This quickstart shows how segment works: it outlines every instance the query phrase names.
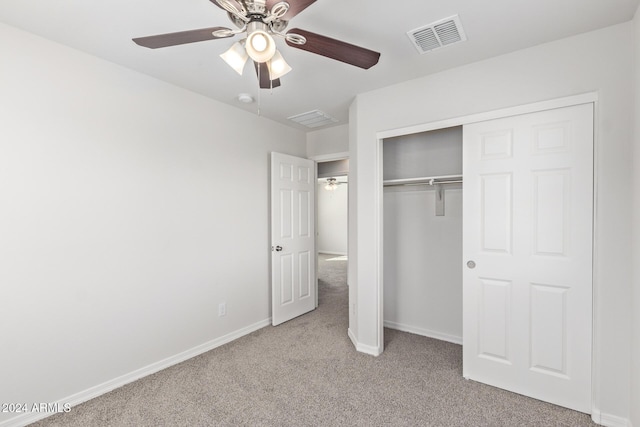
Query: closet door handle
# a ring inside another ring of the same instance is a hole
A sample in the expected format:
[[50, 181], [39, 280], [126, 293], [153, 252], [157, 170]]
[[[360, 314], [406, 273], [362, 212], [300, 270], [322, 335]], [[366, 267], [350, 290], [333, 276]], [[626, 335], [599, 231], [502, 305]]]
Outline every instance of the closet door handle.
[[470, 269], [474, 269], [476, 267], [476, 263], [472, 260], [469, 260], [466, 265]]

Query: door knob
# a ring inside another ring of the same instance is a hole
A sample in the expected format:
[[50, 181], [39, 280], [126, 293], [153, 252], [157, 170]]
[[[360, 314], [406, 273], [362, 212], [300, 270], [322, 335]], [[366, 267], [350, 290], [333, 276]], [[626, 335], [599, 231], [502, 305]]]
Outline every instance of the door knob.
[[469, 269], [474, 269], [476, 267], [476, 263], [472, 260], [471, 260], [466, 263], [468, 264], [466, 264]]
[[276, 246], [275, 248], [276, 249], [274, 250], [279, 252], [283, 250], [284, 249], [280, 246]]

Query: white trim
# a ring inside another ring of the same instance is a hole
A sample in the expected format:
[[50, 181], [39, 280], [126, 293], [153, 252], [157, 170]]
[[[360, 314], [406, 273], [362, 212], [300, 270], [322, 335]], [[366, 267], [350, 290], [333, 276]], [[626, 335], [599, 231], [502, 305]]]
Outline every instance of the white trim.
[[421, 328], [408, 325], [384, 320], [384, 327], [405, 332], [436, 339], [443, 341], [449, 342], [455, 344], [462, 345], [463, 341], [461, 336], [456, 336]]
[[583, 94], [517, 106], [459, 117], [444, 120], [377, 132], [377, 138], [382, 139], [446, 128], [484, 121], [548, 110], [596, 102], [598, 99], [598, 92], [590, 92]]
[[330, 154], [326, 154], [308, 157], [308, 159], [313, 160], [317, 162], [322, 162], [338, 160], [348, 159], [350, 154], [347, 150], [347, 152], [334, 153]]
[[377, 305], [376, 321], [378, 326], [377, 337], [377, 346], [380, 355], [384, 350], [384, 289], [381, 283], [384, 279], [384, 210], [383, 206], [384, 196], [384, 190], [382, 182], [384, 178], [383, 167], [383, 139], [378, 137], [377, 144], [377, 149], [375, 155], [376, 166], [374, 180], [377, 183], [374, 204], [380, 208], [373, 211], [374, 222], [376, 226], [375, 245], [374, 249], [376, 258], [377, 268], [377, 291], [376, 295]]
[[592, 345], [592, 370], [591, 374], [592, 398], [592, 414], [595, 414], [596, 408], [600, 406], [601, 397], [600, 396], [601, 379], [600, 370], [598, 369], [599, 363], [598, 353], [600, 333], [598, 329], [599, 319], [598, 315], [599, 289], [597, 285], [598, 275], [597, 265], [599, 265], [598, 260], [598, 208], [597, 210], [599, 196], [598, 189], [599, 176], [598, 172], [599, 154], [599, 134], [598, 130], [599, 114], [599, 103], [595, 100], [593, 107], [593, 193], [593, 202], [592, 213], [593, 217], [592, 242]]
[[[319, 192], [314, 190], [314, 209], [313, 213], [314, 227], [315, 236], [314, 237], [314, 249], [315, 255], [314, 260], [315, 266], [314, 273], [315, 295], [315, 309], [317, 309], [319, 305], [319, 289], [318, 266], [318, 253], [319, 255], [318, 246], [319, 237], [318, 234], [318, 218], [319, 196]], [[314, 182], [318, 183], [318, 161], [314, 160]], [[273, 286], [273, 280], [271, 280], [271, 286]]]
[[373, 346], [365, 345], [358, 342], [355, 336], [350, 328], [348, 328], [348, 336], [352, 342], [356, 350], [356, 351], [378, 357], [382, 353], [381, 348]]
[[330, 251], [318, 250], [318, 254], [332, 255], [339, 256], [346, 256], [349, 254], [346, 252], [340, 252]]
[[594, 408], [592, 411], [591, 417], [594, 422], [600, 425], [608, 427], [632, 427], [632, 423], [630, 419], [617, 416], [600, 412], [600, 410]]
[[[65, 404], [69, 404], [73, 407], [137, 380], [165, 369], [221, 346], [265, 327], [271, 325], [271, 317], [210, 341], [149, 365], [72, 395], [55, 402], [61, 407]], [[0, 427], [22, 427], [55, 414], [56, 413], [25, 413], [0, 423]]]

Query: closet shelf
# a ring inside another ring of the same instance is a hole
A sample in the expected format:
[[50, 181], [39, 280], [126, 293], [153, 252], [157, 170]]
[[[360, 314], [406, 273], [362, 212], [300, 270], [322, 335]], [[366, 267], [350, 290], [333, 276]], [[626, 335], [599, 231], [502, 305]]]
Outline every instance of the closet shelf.
[[442, 175], [440, 176], [420, 177], [414, 178], [410, 178], [387, 180], [383, 180], [383, 186], [413, 185], [425, 185], [447, 184], [462, 183], [463, 179], [462, 175]]

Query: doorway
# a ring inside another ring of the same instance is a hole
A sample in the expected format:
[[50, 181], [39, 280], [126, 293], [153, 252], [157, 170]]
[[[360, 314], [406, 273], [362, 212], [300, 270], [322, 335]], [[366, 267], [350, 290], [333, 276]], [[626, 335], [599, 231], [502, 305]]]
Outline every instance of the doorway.
[[384, 273], [384, 327], [412, 333], [462, 345], [462, 267], [460, 261], [462, 257], [462, 126], [458, 126], [383, 139], [383, 145]]
[[316, 253], [318, 269], [318, 287], [345, 286], [347, 282], [348, 258], [347, 259], [348, 239], [348, 159], [341, 159], [321, 161], [317, 162], [316, 221]]

